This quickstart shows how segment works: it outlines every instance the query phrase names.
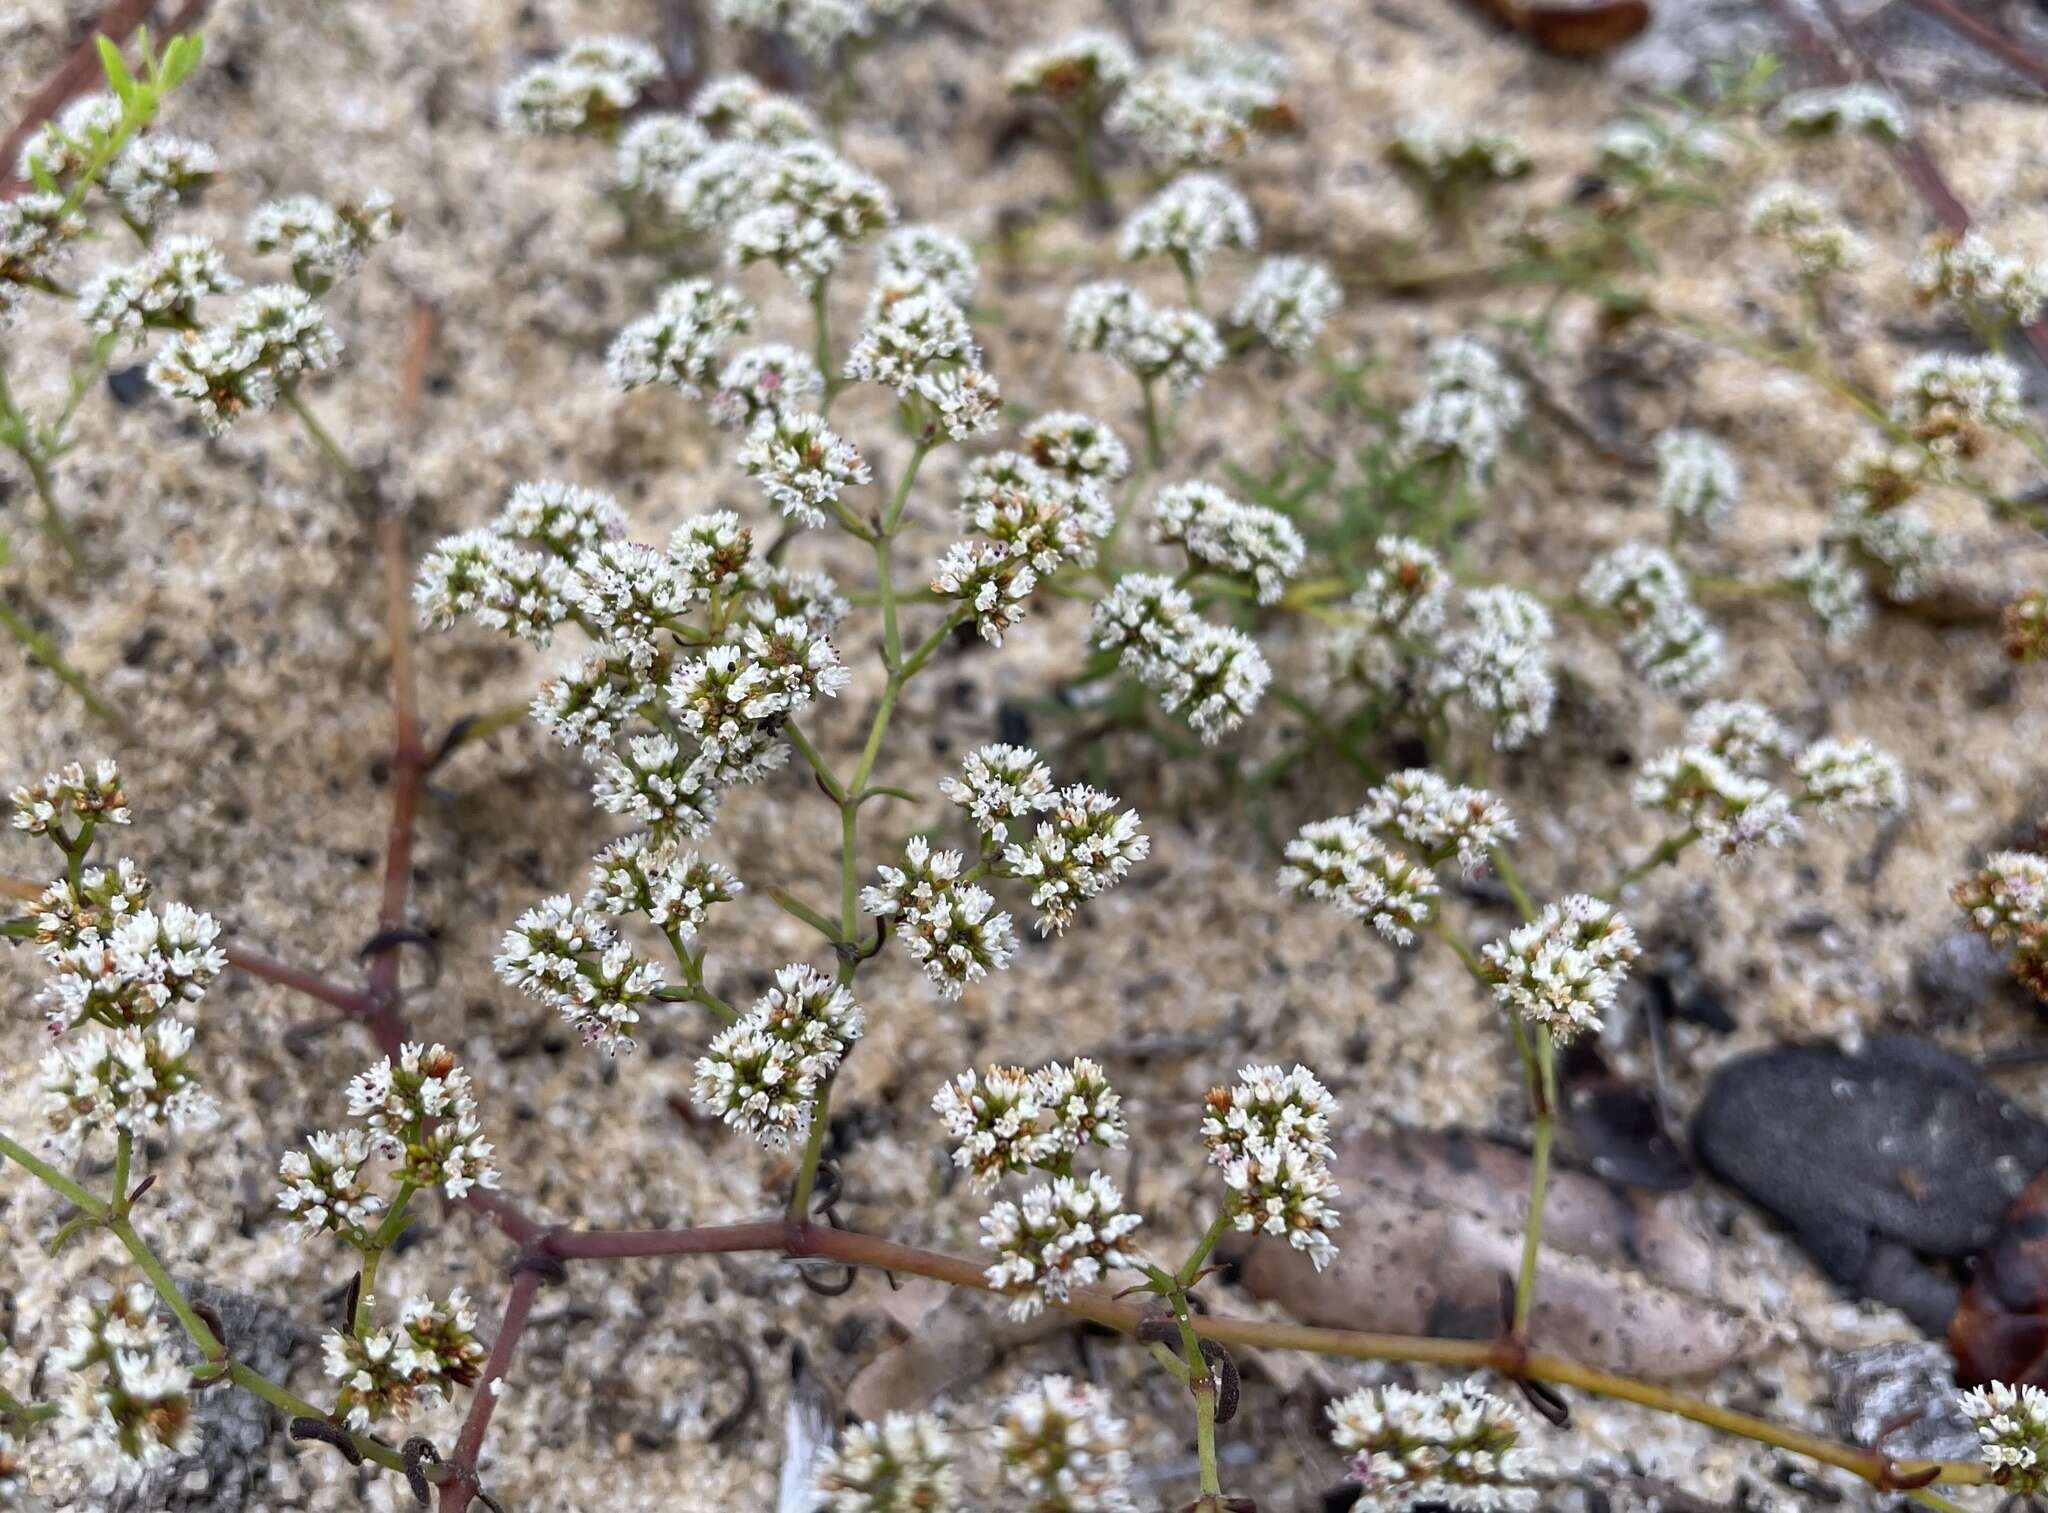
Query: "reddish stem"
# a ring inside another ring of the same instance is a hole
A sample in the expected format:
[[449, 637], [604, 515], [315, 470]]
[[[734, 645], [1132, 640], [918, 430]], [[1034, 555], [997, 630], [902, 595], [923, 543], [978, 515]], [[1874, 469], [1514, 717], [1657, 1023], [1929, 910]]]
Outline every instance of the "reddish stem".
[[507, 1375], [542, 1278], [529, 1270], [513, 1278], [500, 1328], [473, 1395], [453, 1456], [455, 1476], [440, 1485], [440, 1513], [458, 1513], [468, 1508], [479, 1485], [474, 1468], [498, 1400], [496, 1384]]

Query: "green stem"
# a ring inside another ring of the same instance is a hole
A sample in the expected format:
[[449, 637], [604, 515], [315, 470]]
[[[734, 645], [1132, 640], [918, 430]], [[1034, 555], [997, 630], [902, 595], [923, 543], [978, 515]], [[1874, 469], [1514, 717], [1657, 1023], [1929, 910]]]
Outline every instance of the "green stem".
[[98, 1220], [106, 1218], [108, 1211], [107, 1205], [70, 1178], [36, 1156], [4, 1134], [0, 1134], [0, 1155], [10, 1159], [86, 1213]]
[[354, 1314], [350, 1324], [352, 1333], [359, 1340], [368, 1338], [374, 1319], [376, 1282], [383, 1256], [404, 1228], [406, 1208], [417, 1188], [410, 1182], [402, 1182], [395, 1200], [363, 1253], [356, 1294]]
[[280, 397], [343, 480], [347, 492], [354, 498], [367, 498], [375, 492], [370, 480], [354, 465], [299, 395], [295, 383], [285, 382], [280, 385]]
[[1149, 469], [1156, 470], [1163, 466], [1164, 442], [1154, 389], [1155, 379], [1142, 379], [1141, 388], [1144, 424], [1147, 443], [1147, 457]]
[[1529, 1091], [1534, 1109], [1534, 1143], [1531, 1168], [1531, 1185], [1513, 1313], [1513, 1333], [1517, 1339], [1523, 1337], [1532, 1309], [1543, 1228], [1554, 1126], [1557, 1085], [1553, 1040], [1548, 1026], [1537, 1026], [1534, 1037], [1534, 1057], [1540, 1075]]
[[1426, 927], [1450, 946], [1473, 979], [1490, 990], [1492, 983], [1487, 973], [1482, 959], [1461, 934], [1439, 917]]
[[834, 371], [829, 330], [829, 281], [821, 279], [811, 297], [814, 332], [814, 358], [824, 383], [820, 406], [820, 416], [828, 414], [833, 401], [842, 386], [842, 381]]
[[1490, 853], [1490, 858], [1497, 874], [1506, 888], [1522, 919], [1526, 922], [1534, 921], [1537, 912], [1512, 860], [1504, 848], [1496, 847]]
[[819, 1089], [810, 1111], [811, 1124], [790, 1199], [787, 1215], [792, 1223], [808, 1223], [811, 1202], [825, 1141], [829, 1132], [829, 1112], [833, 1083], [828, 1079]]
[[1197, 1273], [1229, 1226], [1234, 1210], [1227, 1205], [1218, 1214], [1176, 1275], [1177, 1282], [1183, 1288], [1193, 1285]]
[[858, 828], [858, 803], [844, 800], [841, 805], [841, 924], [839, 939], [846, 942], [854, 941], [858, 928], [858, 877], [857, 854]]
[[839, 928], [819, 912], [798, 900], [785, 889], [778, 887], [771, 887], [766, 890], [769, 898], [786, 912], [819, 932], [830, 943], [837, 944], [846, 938]]
[[212, 1330], [193, 1310], [181, 1291], [126, 1217], [109, 1217], [107, 1227], [123, 1244], [190, 1338], [208, 1360], [217, 1360], [225, 1356], [225, 1347]]
[[131, 1170], [133, 1143], [131, 1131], [122, 1128], [117, 1134], [116, 1152], [109, 1209], [112, 1214], [119, 1216], [125, 1215], [128, 1208], [129, 1179]]
[[1598, 896], [1603, 900], [1612, 901], [1627, 887], [1662, 866], [1672, 862], [1701, 837], [1699, 830], [1693, 826], [1667, 837], [1641, 861], [1626, 869]]
[[824, 759], [797, 723], [792, 720], [785, 723], [784, 730], [794, 747], [816, 774], [828, 794], [836, 802], [845, 802], [847, 792], [837, 779]]

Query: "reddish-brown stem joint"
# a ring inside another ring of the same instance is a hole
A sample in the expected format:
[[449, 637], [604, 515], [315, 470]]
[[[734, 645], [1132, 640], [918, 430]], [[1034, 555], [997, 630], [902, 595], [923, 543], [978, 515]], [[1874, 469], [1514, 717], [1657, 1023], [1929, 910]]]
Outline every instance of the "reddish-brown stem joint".
[[1888, 1456], [1881, 1461], [1873, 1483], [1878, 1490], [1909, 1492], [1927, 1487], [1939, 1478], [1942, 1468], [1938, 1465], [1929, 1465], [1911, 1472], [1901, 1472]]
[[290, 1422], [288, 1436], [295, 1441], [310, 1441], [325, 1444], [337, 1451], [352, 1466], [361, 1466], [364, 1458], [355, 1446], [350, 1436], [338, 1427], [323, 1420], [309, 1417], [297, 1417]]

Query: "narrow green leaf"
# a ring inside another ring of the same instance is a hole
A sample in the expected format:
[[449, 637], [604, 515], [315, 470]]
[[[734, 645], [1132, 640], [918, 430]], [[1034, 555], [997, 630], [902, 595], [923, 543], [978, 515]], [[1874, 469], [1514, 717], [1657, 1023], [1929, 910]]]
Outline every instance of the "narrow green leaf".
[[136, 84], [127, 67], [116, 44], [104, 34], [95, 34], [95, 45], [109, 85], [124, 104], [131, 102], [136, 96]]

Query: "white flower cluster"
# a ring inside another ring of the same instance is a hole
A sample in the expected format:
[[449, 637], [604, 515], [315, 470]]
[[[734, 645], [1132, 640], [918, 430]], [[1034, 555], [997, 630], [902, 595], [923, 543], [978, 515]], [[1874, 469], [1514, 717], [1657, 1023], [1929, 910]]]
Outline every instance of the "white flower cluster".
[[1162, 574], [1127, 574], [1093, 607], [1088, 640], [1097, 649], [1116, 653], [1121, 668], [1152, 690], [1168, 713], [1182, 715], [1204, 741], [1212, 744], [1247, 720], [1258, 707], [1271, 680], [1271, 668], [1256, 644], [1244, 632], [1201, 619], [1188, 593]]
[[1235, 324], [1252, 330], [1278, 351], [1298, 358], [1311, 350], [1326, 325], [1342, 307], [1342, 291], [1335, 278], [1322, 261], [1291, 255], [1274, 255], [1262, 260], [1240, 295], [1230, 317]]
[[995, 429], [1000, 409], [1000, 387], [984, 368], [965, 311], [980, 277], [970, 248], [958, 237], [932, 226], [901, 227], [883, 241], [863, 327], [849, 354], [844, 372], [847, 379], [886, 387], [897, 394], [908, 429], [917, 435], [963, 441]]
[[1972, 229], [1959, 235], [1937, 234], [1908, 272], [1913, 288], [1922, 299], [1948, 298], [1973, 313], [1985, 313], [2023, 325], [2034, 321], [2048, 302], [2048, 266], [2028, 263], [1999, 251], [1983, 234]]
[[306, 1238], [327, 1230], [354, 1247], [366, 1249], [388, 1205], [363, 1172], [365, 1167], [379, 1152], [366, 1131], [353, 1128], [341, 1132], [317, 1131], [308, 1137], [305, 1149], [287, 1152], [280, 1162], [279, 1208], [294, 1218], [296, 1231]]
[[1480, 950], [1497, 999], [1507, 1010], [1548, 1031], [1561, 1043], [1584, 1031], [1598, 1030], [1639, 950], [1634, 932], [1612, 905], [1587, 895], [1573, 895], [1547, 907], [1538, 918], [1513, 930], [1504, 940], [1487, 944]]
[[1223, 363], [1228, 352], [1208, 317], [1190, 308], [1155, 308], [1130, 285], [1116, 281], [1101, 281], [1079, 286], [1070, 297], [1065, 314], [1064, 339], [1071, 350], [1104, 353], [1147, 384], [1163, 379], [1176, 397], [1184, 397], [1198, 389], [1208, 374]]
[[777, 149], [756, 163], [747, 207], [729, 226], [726, 254], [729, 264], [739, 267], [763, 261], [776, 265], [807, 298], [815, 293], [845, 257], [847, 248], [892, 225], [897, 212], [884, 184], [820, 142], [805, 139]]
[[[98, 759], [90, 773], [80, 763], [72, 763], [34, 783], [16, 787], [10, 797], [12, 827], [32, 835], [55, 835], [59, 845], [68, 851], [82, 842], [92, 828], [103, 824], [130, 825], [131, 815], [116, 761]], [[75, 822], [68, 834], [65, 828], [67, 821]]]
[[811, 355], [784, 343], [767, 343], [741, 350], [720, 371], [706, 408], [713, 423], [724, 428], [750, 432], [763, 416], [789, 411], [801, 411], [814, 405], [824, 392], [824, 378]]
[[2048, 923], [2048, 858], [2034, 852], [2002, 851], [1987, 856], [1978, 871], [1956, 884], [1951, 893], [1973, 928], [1996, 944], [2025, 943], [2043, 933], [2042, 926]]
[[1067, 410], [1044, 413], [1026, 425], [1020, 435], [1031, 460], [1041, 467], [1077, 483], [1087, 481], [1105, 485], [1119, 481], [1130, 471], [1129, 452], [1115, 431], [1091, 417]]
[[1711, 533], [1726, 523], [1741, 498], [1740, 476], [1733, 454], [1719, 441], [1698, 430], [1675, 429], [1658, 434], [1653, 445], [1659, 468], [1658, 500], [1660, 508], [1671, 518], [1674, 529]]
[[69, 1460], [83, 1471], [87, 1490], [103, 1497], [135, 1484], [150, 1472], [197, 1452], [201, 1440], [192, 1398], [193, 1384], [179, 1335], [158, 1315], [156, 1294], [138, 1282], [110, 1295], [92, 1289], [71, 1298], [65, 1313], [66, 1337], [49, 1355], [50, 1367], [71, 1374], [51, 1428]]
[[752, 307], [739, 293], [700, 277], [669, 284], [659, 292], [653, 313], [628, 324], [612, 342], [605, 362], [612, 383], [623, 390], [659, 382], [670, 385], [690, 399], [701, 398], [725, 343], [751, 330], [756, 315]]
[[1888, 91], [1864, 82], [1804, 89], [1789, 93], [1771, 113], [1771, 124], [1784, 134], [1808, 138], [1860, 134], [1891, 145], [1903, 141], [1909, 132], [1908, 116], [1899, 99]]
[[1425, 390], [1403, 413], [1398, 424], [1401, 454], [1413, 462], [1436, 461], [1454, 463], [1476, 480], [1486, 477], [1507, 438], [1521, 422], [1526, 410], [1526, 386], [1508, 373], [1493, 352], [1469, 336], [1457, 335], [1436, 340], [1425, 358]]
[[1281, 92], [1289, 74], [1283, 61], [1271, 53], [1244, 46], [1215, 33], [1201, 33], [1180, 53], [1159, 59], [1126, 86], [1104, 119], [1109, 130], [1135, 139], [1146, 156], [1167, 167], [1217, 166], [1244, 154], [1256, 132], [1285, 129], [1294, 121]]
[[1017, 95], [1039, 94], [1059, 105], [1092, 112], [1130, 80], [1137, 71], [1136, 57], [1120, 34], [1100, 29], [1089, 28], [1076, 31], [1048, 46], [1028, 49], [1014, 56], [1004, 69], [1006, 89]]
[[530, 67], [510, 81], [499, 94], [498, 119], [506, 129], [540, 133], [561, 133], [610, 129], [637, 102], [642, 92], [664, 72], [656, 50], [637, 40], [618, 36], [588, 36], [577, 39], [556, 59]]
[[1165, 487], [1151, 501], [1155, 539], [1182, 548], [1191, 562], [1246, 579], [1254, 584], [1259, 604], [1278, 602], [1289, 580], [1299, 572], [1306, 557], [1306, 545], [1298, 529], [1285, 516], [1270, 508], [1243, 503], [1214, 485], [1193, 481]]
[[935, 1413], [891, 1411], [877, 1424], [849, 1424], [834, 1447], [821, 1456], [814, 1473], [814, 1491], [823, 1499], [818, 1513], [966, 1513], [967, 1504], [955, 1464], [956, 1450], [945, 1424]]
[[59, 274], [68, 244], [86, 232], [84, 219], [66, 206], [64, 196], [56, 193], [28, 192], [0, 202], [0, 325], [10, 322], [26, 289], [47, 285]]
[[1901, 763], [1863, 738], [1849, 741], [1826, 739], [1815, 741], [1793, 759], [1792, 770], [1800, 783], [1799, 804], [1814, 807], [1823, 818], [1831, 822], [1859, 814], [1890, 815], [1904, 810], [1907, 800], [1907, 786]]
[[724, 866], [638, 832], [610, 844], [592, 860], [591, 885], [583, 900], [583, 910], [612, 917], [640, 914], [664, 933], [685, 943], [693, 941], [705, 923], [712, 906], [733, 901], [745, 885]]
[[1992, 353], [1969, 355], [1927, 353], [1912, 359], [1894, 380], [1890, 411], [1894, 422], [1911, 433], [1936, 459], [1943, 462], [1974, 455], [1983, 447], [1985, 430], [2016, 431], [2026, 426], [2022, 374], [2011, 361]]
[[763, 412], [756, 420], [736, 458], [741, 468], [758, 482], [769, 499], [788, 519], [802, 526], [817, 527], [826, 524], [826, 512], [837, 508], [843, 490], [871, 482], [870, 468], [854, 445], [830, 429], [820, 414], [791, 407]]
[[1441, 1505], [1465, 1513], [1531, 1513], [1538, 1503], [1537, 1484], [1554, 1473], [1538, 1452], [1522, 1443], [1527, 1426], [1520, 1413], [1474, 1378], [1425, 1392], [1392, 1385], [1361, 1389], [1329, 1405], [1333, 1443], [1352, 1458], [1351, 1478], [1361, 1490], [1352, 1506], [1359, 1513], [1401, 1513], [1418, 1506]]
[[1376, 541], [1376, 561], [1345, 608], [1346, 613], [1318, 649], [1318, 681], [1328, 690], [1350, 685], [1393, 707], [1408, 705], [1424, 720], [1443, 713], [1452, 700], [1461, 700], [1488, 726], [1496, 749], [1515, 750], [1547, 728], [1555, 695], [1549, 656], [1552, 628], [1548, 613], [1531, 597], [1507, 586], [1467, 591], [1462, 603], [1468, 623], [1453, 631], [1448, 622], [1450, 579], [1437, 552], [1413, 538], [1387, 534]]
[[39, 187], [44, 179], [61, 188], [69, 187], [111, 143], [123, 122], [123, 107], [117, 95], [99, 90], [71, 101], [52, 119], [37, 127], [23, 144], [15, 164], [16, 176]]
[[[1048, 457], [1065, 457], [1068, 463], [1044, 462], [1011, 450], [976, 459], [964, 472], [961, 493], [962, 526], [983, 535], [1042, 577], [1054, 573], [1064, 566], [1089, 567], [1095, 564], [1098, 545], [1114, 528], [1116, 513], [1099, 477], [1082, 470], [1089, 465], [1121, 471], [1129, 466], [1120, 442], [1112, 433], [1079, 416], [1065, 417], [1080, 426], [1078, 444], [1057, 430], [1025, 431], [1023, 441]], [[1072, 450], [1077, 444], [1088, 449], [1085, 453]]]
[[1980, 1453], [1987, 1469], [2005, 1493], [2021, 1497], [2048, 1490], [2048, 1393], [2037, 1387], [1996, 1382], [1964, 1392], [1959, 1400], [1963, 1413], [1974, 1423], [1980, 1442]]
[[1358, 812], [1308, 824], [1286, 846], [1276, 884], [1284, 892], [1331, 905], [1343, 914], [1368, 922], [1389, 942], [1404, 946], [1435, 920], [1440, 890], [1436, 869], [1453, 861], [1466, 876], [1478, 872], [1493, 851], [1516, 837], [1516, 826], [1506, 806], [1483, 790], [1451, 784], [1427, 768], [1400, 771], [1368, 793]]
[[953, 1163], [969, 1172], [975, 1189], [990, 1190], [1006, 1175], [1035, 1169], [1066, 1171], [1083, 1146], [1094, 1144], [1110, 1150], [1122, 1147], [1127, 1137], [1120, 1096], [1111, 1088], [1098, 1063], [1078, 1057], [1070, 1065], [1054, 1062], [1030, 1072], [1020, 1067], [989, 1066], [981, 1076], [971, 1071], [959, 1073], [933, 1096], [932, 1107], [956, 1144]]
[[1903, 603], [1924, 595], [1933, 575], [1948, 559], [1948, 547], [1919, 509], [1902, 503], [1883, 508], [1872, 507], [1868, 495], [1854, 489], [1839, 492], [1829, 518], [1828, 540], [1878, 570], [1886, 580], [1888, 597]]
[[361, 1120], [372, 1151], [397, 1165], [397, 1179], [422, 1190], [438, 1186], [450, 1200], [460, 1200], [473, 1188], [493, 1189], [499, 1181], [491, 1143], [483, 1138], [470, 1078], [445, 1046], [406, 1043], [396, 1058], [386, 1057], [352, 1079], [347, 1090], [350, 1117]]
[[147, 329], [183, 328], [195, 322], [200, 301], [210, 294], [230, 292], [241, 286], [211, 242], [201, 236], [166, 236], [134, 264], [104, 269], [83, 287], [76, 302], [79, 319], [98, 336], [118, 336], [131, 343], [139, 343]]
[[1843, 645], [1858, 636], [1870, 622], [1869, 585], [1866, 575], [1841, 550], [1824, 543], [1795, 554], [1779, 567], [1778, 579], [1802, 593], [1829, 642]]
[[1138, 1506], [1128, 1485], [1133, 1470], [1127, 1425], [1113, 1413], [1111, 1395], [1105, 1389], [1061, 1375], [1047, 1375], [1020, 1388], [1004, 1401], [993, 1426], [992, 1441], [1004, 1483], [1016, 1497], [1001, 1502], [1035, 1513], [1137, 1513]]
[[1732, 146], [1724, 131], [1697, 119], [1672, 120], [1646, 115], [1621, 119], [1602, 128], [1597, 145], [1600, 166], [1604, 174], [1627, 181], [1631, 188], [1659, 188], [1666, 179], [1695, 175], [1725, 165]]
[[724, 26], [780, 34], [815, 63], [828, 63], [841, 46], [872, 34], [882, 24], [903, 25], [916, 17], [932, 0], [717, 0], [715, 11]]
[[1627, 630], [1621, 649], [1637, 672], [1657, 690], [1676, 697], [1697, 693], [1721, 671], [1724, 638], [1690, 599], [1689, 585], [1675, 561], [1663, 550], [1632, 542], [1595, 559], [1581, 581], [1580, 595], [1589, 604], [1617, 615]]
[[1865, 241], [1841, 221], [1833, 206], [1817, 194], [1787, 180], [1766, 185], [1751, 198], [1747, 210], [1747, 229], [1760, 239], [1783, 243], [1792, 254], [1802, 277], [1816, 279], [1832, 273], [1854, 269], [1868, 260], [1869, 252]]
[[344, 1416], [350, 1428], [361, 1433], [377, 1418], [394, 1412], [403, 1418], [452, 1398], [457, 1388], [472, 1386], [480, 1375], [487, 1351], [475, 1336], [477, 1318], [463, 1289], [455, 1288], [441, 1305], [422, 1295], [404, 1303], [397, 1329], [371, 1328], [360, 1336], [329, 1330], [322, 1342], [327, 1376], [341, 1384], [348, 1407]]
[[1118, 241], [1119, 256], [1134, 262], [1156, 256], [1170, 257], [1191, 283], [1205, 274], [1212, 256], [1221, 249], [1252, 250], [1258, 243], [1258, 226], [1250, 205], [1229, 181], [1214, 173], [1188, 173], [1172, 181], [1125, 219]]
[[[554, 1009], [589, 1043], [612, 1055], [633, 1048], [633, 1027], [639, 1022], [641, 1009], [665, 986], [659, 967], [643, 958], [611, 928], [604, 915], [592, 907], [575, 905], [567, 894], [547, 899], [522, 915], [505, 935], [494, 964], [500, 979]], [[657, 844], [636, 836], [644, 848], [625, 860], [625, 887], [644, 882], [646, 876], [635, 864], [646, 856], [645, 846]]]
[[982, 1246], [997, 1255], [984, 1274], [991, 1288], [1011, 1295], [1010, 1315], [1017, 1320], [1029, 1319], [1050, 1302], [1064, 1302], [1073, 1286], [1092, 1286], [1114, 1270], [1135, 1268], [1139, 1262], [1123, 1242], [1142, 1222], [1140, 1215], [1124, 1211], [1122, 1193], [1106, 1175], [1095, 1171], [1084, 1178], [1061, 1176], [1026, 1191], [1019, 1201], [1000, 1200], [982, 1220]]
[[281, 252], [290, 258], [294, 283], [310, 294], [318, 294], [361, 269], [371, 249], [397, 236], [402, 222], [389, 195], [374, 191], [359, 203], [331, 204], [313, 195], [295, 195], [260, 205], [249, 218], [246, 235], [252, 251], [261, 254]]
[[1420, 183], [1433, 195], [1512, 180], [1528, 174], [1532, 165], [1527, 153], [1509, 135], [1491, 128], [1472, 126], [1438, 116], [1425, 116], [1405, 124], [1388, 143], [1387, 158], [1396, 169]]
[[1040, 934], [1063, 933], [1081, 906], [1123, 879], [1132, 865], [1149, 855], [1150, 840], [1140, 829], [1136, 812], [1119, 808], [1117, 799], [1081, 783], [1058, 789], [1033, 829], [1020, 841], [1005, 846], [1000, 871], [1030, 885], [1032, 905], [1041, 912], [1036, 926]]
[[1329, 1127], [1337, 1105], [1321, 1082], [1302, 1065], [1285, 1072], [1277, 1065], [1243, 1067], [1235, 1087], [1214, 1087], [1207, 1093], [1201, 1130], [1211, 1164], [1221, 1167], [1230, 1195], [1227, 1210], [1233, 1229], [1285, 1239], [1291, 1247], [1304, 1252], [1319, 1272], [1336, 1256], [1334, 1233], [1342, 1219], [1333, 1202], [1340, 1191], [1330, 1172]]
[[227, 964], [215, 919], [179, 903], [154, 904], [149, 880], [125, 858], [108, 867], [83, 865], [95, 831], [101, 825], [128, 825], [131, 817], [118, 766], [103, 759], [90, 770], [75, 763], [12, 792], [14, 827], [49, 839], [67, 855], [66, 875], [51, 882], [31, 907], [35, 943], [50, 975], [38, 996], [53, 1036], [64, 1037], [44, 1055], [38, 1072], [52, 1134], [69, 1145], [100, 1129], [141, 1136], [162, 1125], [181, 1131], [211, 1127], [218, 1113], [200, 1088], [189, 1060], [194, 1032], [175, 1012], [198, 1001]]
[[739, 1020], [720, 1031], [696, 1065], [695, 1099], [705, 1110], [771, 1146], [802, 1139], [809, 1130], [813, 1101], [864, 1029], [864, 1013], [845, 988], [805, 964], [790, 964], [777, 971], [775, 983]]
[[207, 144], [163, 132], [133, 138], [107, 169], [103, 184], [127, 220], [146, 233], [160, 226], [171, 211], [189, 200], [219, 172], [219, 158]]
[[912, 836], [906, 844], [903, 865], [878, 867], [878, 882], [861, 891], [860, 908], [875, 917], [891, 921], [905, 947], [943, 998], [958, 998], [968, 985], [1007, 965], [1017, 947], [1010, 914], [997, 909], [994, 897], [976, 884], [961, 880], [965, 860], [959, 851], [935, 850], [924, 836]]
[[213, 1127], [219, 1115], [213, 1100], [200, 1089], [188, 1061], [194, 1033], [189, 1024], [163, 1017], [142, 1027], [125, 1026], [115, 1031], [95, 1025], [47, 1051], [39, 1071], [52, 1131], [67, 1142], [95, 1129], [113, 1129], [139, 1136], [162, 1124], [179, 1133]]

